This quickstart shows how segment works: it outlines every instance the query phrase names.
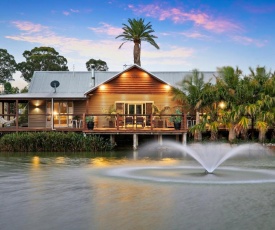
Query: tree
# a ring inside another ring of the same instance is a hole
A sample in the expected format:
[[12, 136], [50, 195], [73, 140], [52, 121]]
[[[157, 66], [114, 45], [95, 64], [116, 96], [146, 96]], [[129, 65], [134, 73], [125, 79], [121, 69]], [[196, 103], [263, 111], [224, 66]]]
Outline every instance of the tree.
[[11, 83], [10, 82], [6, 82], [5, 84], [4, 82], [4, 89], [6, 94], [15, 94], [19, 93], [19, 88], [17, 87], [12, 87]]
[[134, 49], [133, 53], [134, 59], [134, 63], [140, 66], [141, 66], [140, 56], [141, 54], [141, 41], [145, 41], [149, 43], [156, 48], [159, 49], [159, 47], [156, 43], [154, 39], [157, 38], [156, 36], [151, 33], [155, 32], [152, 28], [151, 22], [145, 24], [143, 19], [139, 18], [141, 19], [128, 19], [128, 21], [129, 25], [123, 24], [123, 33], [116, 37], [117, 38], [121, 38], [124, 42], [120, 45], [119, 49], [120, 48], [124, 45], [123, 44], [129, 41], [134, 42]]
[[[246, 89], [248, 89], [247, 84], [243, 84], [241, 77], [242, 71], [238, 67], [235, 69], [230, 66], [225, 66], [218, 69], [218, 74], [217, 81], [216, 85], [219, 91], [220, 99], [226, 101], [226, 109], [221, 111], [221, 117], [222, 122], [229, 130], [228, 140], [231, 142], [236, 139], [236, 130], [237, 125], [241, 119], [242, 115], [240, 111], [241, 111], [239, 106], [248, 98], [249, 98], [248, 94], [251, 93]], [[240, 132], [245, 130], [239, 127], [245, 128], [245, 127], [239, 125], [238, 130]]]
[[106, 62], [99, 59], [100, 60], [91, 59], [90, 60], [86, 62], [86, 67], [88, 71], [91, 71], [92, 67], [91, 69], [91, 65], [94, 65], [95, 70], [98, 71], [107, 71], [109, 69]]
[[62, 56], [60, 56], [58, 52], [53, 48], [49, 47], [36, 47], [30, 51], [24, 51], [23, 55], [26, 59], [26, 62], [24, 62], [18, 63], [17, 68], [22, 74], [21, 78], [22, 77], [28, 82], [30, 82], [32, 78], [34, 71], [66, 71], [68, 70], [67, 63], [67, 59]]
[[28, 91], [28, 86], [25, 86], [24, 88], [20, 90], [20, 93], [27, 93]]
[[[199, 109], [201, 108], [203, 101], [203, 93], [202, 95], [203, 90], [206, 85], [204, 81], [204, 77], [203, 73], [201, 73], [196, 69], [192, 70], [192, 74], [187, 76], [179, 83], [180, 89], [174, 88], [172, 92], [174, 96], [174, 98], [173, 99], [183, 103], [183, 104], [187, 102], [188, 105], [191, 110], [196, 112], [196, 124], [200, 123], [199, 122]], [[200, 130], [198, 128], [195, 133], [195, 140], [200, 140], [202, 139]]]
[[12, 75], [16, 72], [16, 62], [13, 56], [8, 53], [6, 49], [0, 49], [0, 83], [3, 83], [10, 80], [14, 80], [13, 79]]

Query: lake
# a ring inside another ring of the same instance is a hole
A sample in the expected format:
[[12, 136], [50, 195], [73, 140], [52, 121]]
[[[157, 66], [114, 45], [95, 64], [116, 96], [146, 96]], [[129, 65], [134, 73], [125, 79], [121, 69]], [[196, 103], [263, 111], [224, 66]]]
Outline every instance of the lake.
[[[226, 161], [220, 168], [237, 168], [241, 167], [251, 170], [266, 170], [260, 177], [269, 177], [270, 182], [263, 182], [255, 176], [256, 183], [216, 184], [191, 183], [197, 178], [205, 177], [204, 173], [195, 160], [177, 155], [161, 153], [161, 155], [147, 156], [131, 150], [126, 150], [117, 152], [90, 154], [59, 154], [55, 153], [25, 154], [0, 154], [0, 222], [1, 230], [52, 230], [59, 229], [74, 230], [91, 229], [95, 230], [114, 229], [132, 230], [151, 229], [202, 229], [206, 230], [221, 229], [274, 229], [275, 223], [274, 215], [275, 211], [275, 185], [274, 181], [275, 163], [274, 155], [267, 158], [245, 160], [235, 159]], [[147, 177], [178, 177], [185, 176], [190, 173], [188, 182], [148, 180]], [[135, 174], [136, 178], [120, 176], [125, 168], [132, 170], [129, 175]], [[213, 175], [225, 179], [231, 175], [222, 170]], [[195, 172], [189, 172], [190, 165]], [[118, 175], [112, 177], [112, 172]], [[171, 170], [174, 166], [175, 170]]]

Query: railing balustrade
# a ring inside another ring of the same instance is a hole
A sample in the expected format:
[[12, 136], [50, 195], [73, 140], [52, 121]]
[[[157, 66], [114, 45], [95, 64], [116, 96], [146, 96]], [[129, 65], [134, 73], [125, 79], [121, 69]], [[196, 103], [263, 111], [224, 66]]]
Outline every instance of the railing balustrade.
[[[174, 129], [174, 126], [170, 119], [171, 116], [178, 116], [178, 114], [166, 114], [159, 117], [152, 114], [84, 114], [48, 114], [50, 113], [32, 114], [25, 113], [23, 114], [0, 114], [0, 116], [7, 120], [11, 120], [17, 118], [14, 123], [11, 124], [7, 127], [4, 124], [0, 125], [0, 128], [12, 128], [20, 130], [23, 129], [68, 129], [87, 130], [86, 118], [89, 116], [93, 116], [95, 125], [94, 126], [95, 130], [101, 129], [126, 130], [136, 129], [153, 130], [170, 129]], [[187, 129], [187, 123], [186, 116], [182, 115], [182, 124], [181, 129]]]

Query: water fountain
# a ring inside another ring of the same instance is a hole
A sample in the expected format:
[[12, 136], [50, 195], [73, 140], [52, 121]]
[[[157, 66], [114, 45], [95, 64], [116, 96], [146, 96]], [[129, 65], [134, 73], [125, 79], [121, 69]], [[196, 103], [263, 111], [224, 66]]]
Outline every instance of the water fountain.
[[[114, 177], [161, 182], [212, 184], [230, 184], [263, 183], [275, 182], [275, 174], [273, 170], [259, 169], [255, 164], [257, 160], [263, 158], [263, 157], [268, 158], [269, 154], [266, 148], [259, 144], [251, 144], [233, 145], [224, 143], [218, 144], [203, 144], [197, 143], [185, 146], [177, 142], [167, 141], [160, 145], [156, 143], [151, 143], [144, 146], [137, 152], [133, 153], [136, 154], [135, 158], [149, 156], [157, 153], [160, 158], [165, 158], [168, 153], [181, 153], [184, 159], [195, 159], [201, 166], [195, 165], [193, 161], [191, 165], [188, 165], [191, 161], [183, 161], [185, 165], [167, 166], [152, 165], [148, 166], [133, 166], [114, 168], [106, 171], [106, 175]], [[237, 166], [236, 165], [229, 167], [227, 166], [219, 167], [229, 159], [233, 159], [234, 157], [238, 157]], [[248, 165], [244, 166], [245, 162], [253, 160], [253, 164], [252, 168]]]
[[198, 143], [188, 146], [184, 146], [178, 143], [168, 142], [166, 144], [175, 148], [176, 149], [181, 150], [185, 153], [192, 157], [204, 168], [206, 173], [213, 173], [215, 169], [216, 169], [224, 162], [228, 159], [233, 157], [237, 155], [241, 155], [243, 156], [248, 154], [250, 156], [255, 155], [254, 151], [256, 151], [256, 156], [261, 150], [261, 152], [265, 149], [261, 145], [257, 144], [246, 144], [237, 146], [233, 146], [229, 144], [202, 144]]

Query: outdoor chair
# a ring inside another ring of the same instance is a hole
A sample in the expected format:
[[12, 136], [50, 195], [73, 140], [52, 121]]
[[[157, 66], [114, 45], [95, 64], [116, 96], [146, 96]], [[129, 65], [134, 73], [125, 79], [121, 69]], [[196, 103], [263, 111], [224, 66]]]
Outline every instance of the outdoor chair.
[[146, 124], [144, 125], [149, 126], [151, 126], [151, 115], [147, 115], [149, 116], [146, 116], [146, 123], [145, 121]]
[[133, 127], [133, 117], [131, 116], [127, 116], [125, 119], [125, 127], [127, 127], [127, 125], [132, 125]]
[[[122, 126], [123, 127], [124, 125], [124, 121], [122, 116], [117, 116], [116, 118], [116, 122], [118, 122], [118, 126]], [[116, 125], [117, 125], [117, 124], [116, 123]]]
[[137, 126], [137, 125], [141, 125], [143, 129], [144, 127], [144, 118], [141, 116], [137, 116], [136, 119], [136, 128]]

